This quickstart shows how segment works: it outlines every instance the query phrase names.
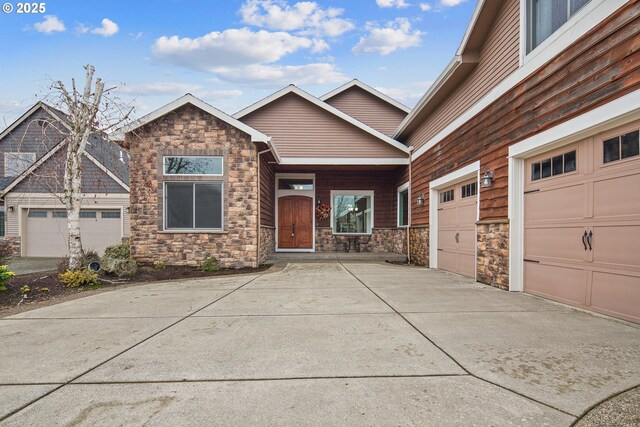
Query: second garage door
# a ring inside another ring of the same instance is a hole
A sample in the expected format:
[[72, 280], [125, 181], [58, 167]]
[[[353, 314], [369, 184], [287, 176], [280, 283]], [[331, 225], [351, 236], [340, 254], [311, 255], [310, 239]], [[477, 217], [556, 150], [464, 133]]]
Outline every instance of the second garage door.
[[526, 163], [525, 208], [525, 239], [524, 288], [526, 292], [640, 323], [640, 143], [639, 122], [532, 158]]
[[[66, 211], [62, 210], [42, 209], [25, 209], [23, 213], [23, 240], [24, 256], [41, 257], [59, 257], [68, 255], [67, 244], [67, 224]], [[94, 250], [101, 254], [107, 246], [120, 242], [122, 238], [121, 210], [82, 210], [81, 215], [81, 236], [84, 250]]]
[[439, 191], [438, 200], [438, 268], [475, 278], [476, 266], [476, 257], [475, 253], [476, 245], [477, 197], [477, 183], [475, 179], [454, 185]]

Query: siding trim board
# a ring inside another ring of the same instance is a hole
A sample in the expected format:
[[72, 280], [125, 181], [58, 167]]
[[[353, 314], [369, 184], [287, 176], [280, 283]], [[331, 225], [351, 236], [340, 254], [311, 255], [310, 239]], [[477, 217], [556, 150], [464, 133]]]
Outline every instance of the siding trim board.
[[409, 158], [359, 158], [344, 158], [304, 157], [284, 157], [279, 164], [284, 165], [409, 165]]
[[326, 102], [330, 99], [344, 92], [353, 87], [357, 87], [382, 100], [402, 111], [409, 113], [411, 109], [387, 95], [370, 86], [363, 83], [356, 79], [353, 80], [319, 97], [320, 100]]
[[526, 139], [509, 147], [508, 200], [508, 213], [511, 237], [509, 241], [509, 291], [524, 291], [524, 192], [525, 160], [530, 157], [586, 138], [590, 136], [619, 126], [640, 119], [640, 90], [631, 93], [540, 133]]

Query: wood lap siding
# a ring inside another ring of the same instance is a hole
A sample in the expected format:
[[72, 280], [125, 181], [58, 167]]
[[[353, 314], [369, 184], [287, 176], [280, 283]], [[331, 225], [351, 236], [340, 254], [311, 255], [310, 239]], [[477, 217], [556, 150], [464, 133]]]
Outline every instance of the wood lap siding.
[[[489, 168], [495, 172], [493, 188], [480, 190], [480, 219], [507, 218], [508, 160], [508, 147], [514, 143], [568, 120], [640, 88], [640, 17], [640, 2], [631, 1], [626, 5], [564, 51], [432, 148], [412, 163], [414, 182], [414, 194], [428, 193], [429, 182], [480, 158], [482, 173]], [[428, 224], [428, 202], [421, 208], [413, 207], [413, 224]]]
[[356, 119], [389, 136], [393, 134], [400, 123], [406, 117], [407, 113], [399, 109], [379, 98], [358, 87], [354, 86], [326, 100], [327, 103]]
[[281, 157], [338, 157], [342, 158], [363, 157], [378, 158], [390, 157], [397, 158], [406, 158], [406, 154], [394, 147], [325, 110], [294, 94], [287, 94], [241, 119], [246, 124], [272, 137]]
[[260, 216], [261, 225], [270, 226], [274, 227], [275, 225], [274, 215], [275, 211], [274, 205], [275, 195], [275, 176], [273, 168], [270, 162], [273, 158], [267, 154], [262, 154], [260, 158]]
[[494, 25], [480, 51], [478, 66], [473, 71], [462, 83], [459, 88], [432, 113], [410, 136], [407, 140], [407, 145], [419, 148], [477, 102], [510, 74], [519, 68], [519, 0], [506, 0], [496, 19]]

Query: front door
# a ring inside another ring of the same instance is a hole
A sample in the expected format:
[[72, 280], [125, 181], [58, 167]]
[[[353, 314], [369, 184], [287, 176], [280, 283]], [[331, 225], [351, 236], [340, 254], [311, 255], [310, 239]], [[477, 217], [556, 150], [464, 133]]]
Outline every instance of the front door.
[[311, 249], [313, 244], [313, 198], [302, 196], [286, 196], [278, 198], [278, 247], [281, 249]]

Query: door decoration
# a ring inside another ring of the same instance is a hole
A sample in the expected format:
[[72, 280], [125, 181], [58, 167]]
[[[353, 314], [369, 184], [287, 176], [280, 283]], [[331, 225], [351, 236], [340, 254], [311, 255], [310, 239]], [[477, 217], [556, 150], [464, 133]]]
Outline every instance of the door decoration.
[[330, 204], [322, 203], [317, 206], [315, 210], [317, 220], [323, 221], [329, 219], [331, 210]]

